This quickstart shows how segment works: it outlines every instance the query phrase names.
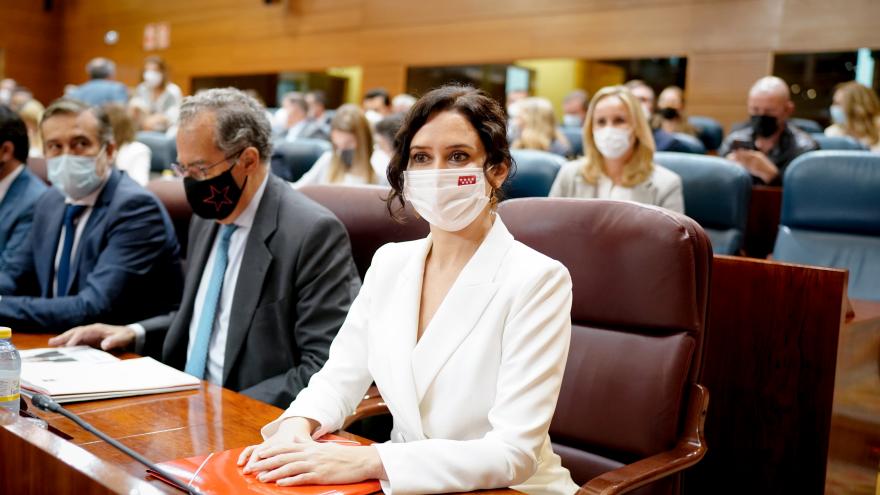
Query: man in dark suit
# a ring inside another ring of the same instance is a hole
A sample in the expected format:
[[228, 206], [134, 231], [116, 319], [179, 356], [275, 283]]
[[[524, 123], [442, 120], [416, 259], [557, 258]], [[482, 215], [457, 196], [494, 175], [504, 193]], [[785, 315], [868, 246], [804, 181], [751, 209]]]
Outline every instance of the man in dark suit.
[[78, 101], [61, 99], [47, 107], [40, 124], [50, 181], [55, 185], [37, 201], [30, 234], [14, 253], [0, 277], [0, 322], [16, 330], [53, 332], [98, 321], [124, 322], [133, 317], [145, 318], [172, 311], [178, 303], [182, 278], [178, 243], [168, 215], [155, 197], [121, 172], [112, 168], [115, 149], [110, 121], [101, 109], [89, 107]]
[[29, 148], [29, 142], [26, 125], [16, 113], [4, 105], [0, 104], [0, 272], [7, 271], [13, 253], [24, 243], [31, 229], [35, 203], [46, 190], [46, 185], [38, 178], [27, 170], [26, 164]]
[[271, 127], [264, 111], [255, 100], [234, 89], [209, 90], [184, 100], [181, 107], [177, 143], [180, 163], [174, 167], [183, 178], [187, 199], [196, 214], [190, 226], [188, 267], [182, 301], [178, 312], [127, 326], [94, 325], [73, 329], [50, 343], [54, 345], [92, 344], [106, 349], [136, 344], [136, 350], [151, 353], [161, 349], [161, 360], [193, 375], [281, 407], [286, 407], [328, 358], [329, 348], [360, 286], [345, 228], [331, 212], [292, 189], [286, 182], [269, 173]]

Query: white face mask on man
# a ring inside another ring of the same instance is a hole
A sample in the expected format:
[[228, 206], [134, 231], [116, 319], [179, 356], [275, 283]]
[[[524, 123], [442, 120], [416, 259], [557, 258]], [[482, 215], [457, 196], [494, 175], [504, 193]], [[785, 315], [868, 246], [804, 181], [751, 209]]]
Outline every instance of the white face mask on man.
[[481, 167], [469, 167], [465, 168], [404, 171], [404, 198], [411, 203], [419, 215], [432, 225], [445, 231], [452, 232], [460, 231], [472, 223], [483, 210], [489, 201], [486, 189], [484, 172]]
[[632, 139], [633, 133], [631, 129], [626, 127], [625, 128], [609, 126], [593, 130], [593, 139], [599, 151], [605, 158], [612, 159], [616, 159], [625, 155], [632, 145]]
[[53, 186], [60, 190], [67, 197], [74, 200], [80, 199], [95, 191], [102, 182], [102, 178], [97, 173], [97, 160], [104, 151], [103, 147], [96, 157], [65, 154], [47, 159], [47, 165], [48, 177]]

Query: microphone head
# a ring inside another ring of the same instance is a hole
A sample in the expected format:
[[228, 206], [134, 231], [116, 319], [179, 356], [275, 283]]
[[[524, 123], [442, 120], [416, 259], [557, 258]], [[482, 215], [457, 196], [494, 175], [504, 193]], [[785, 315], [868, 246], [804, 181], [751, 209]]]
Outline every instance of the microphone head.
[[33, 405], [42, 410], [49, 411], [56, 411], [60, 406], [52, 399], [48, 396], [43, 394], [35, 394], [31, 397], [31, 401]]

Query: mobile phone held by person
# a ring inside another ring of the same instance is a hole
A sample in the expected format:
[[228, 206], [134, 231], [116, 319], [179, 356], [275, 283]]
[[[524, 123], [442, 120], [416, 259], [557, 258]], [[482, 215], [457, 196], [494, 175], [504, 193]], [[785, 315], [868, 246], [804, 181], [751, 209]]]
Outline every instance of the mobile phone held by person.
[[753, 141], [749, 140], [737, 139], [731, 143], [730, 151], [743, 150], [755, 150], [756, 148]]

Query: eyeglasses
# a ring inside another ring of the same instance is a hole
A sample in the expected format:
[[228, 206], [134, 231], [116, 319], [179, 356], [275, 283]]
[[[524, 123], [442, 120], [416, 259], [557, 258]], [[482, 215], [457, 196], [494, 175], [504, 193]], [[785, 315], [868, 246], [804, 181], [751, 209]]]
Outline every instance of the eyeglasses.
[[246, 148], [225, 157], [221, 160], [209, 165], [194, 165], [188, 166], [175, 162], [170, 165], [176, 176], [181, 177], [189, 177], [196, 180], [202, 180], [206, 179], [209, 170], [233, 158], [237, 158]]

